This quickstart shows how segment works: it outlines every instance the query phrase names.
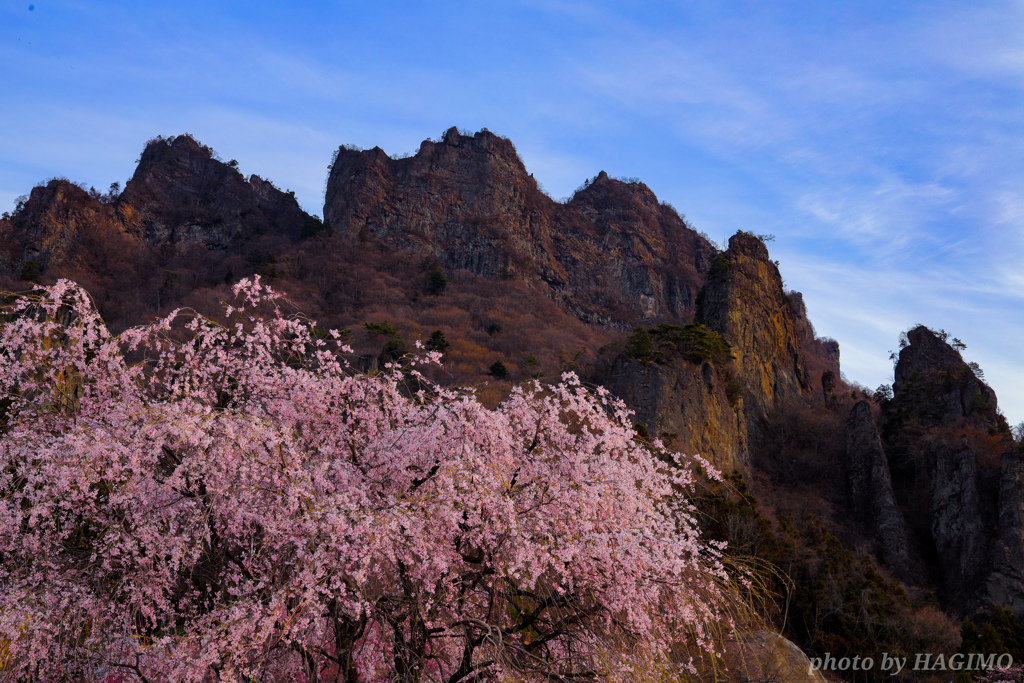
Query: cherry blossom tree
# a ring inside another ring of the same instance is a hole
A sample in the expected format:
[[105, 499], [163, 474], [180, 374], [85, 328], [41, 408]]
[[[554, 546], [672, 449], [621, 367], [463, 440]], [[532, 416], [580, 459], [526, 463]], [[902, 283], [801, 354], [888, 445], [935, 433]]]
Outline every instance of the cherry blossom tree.
[[979, 675], [974, 679], [978, 683], [1024, 683], [1024, 669], [1019, 664], [1002, 669], [997, 668]]
[[[282, 314], [278, 295], [257, 280], [239, 282], [220, 322], [181, 309], [151, 324], [111, 337], [83, 290], [67, 281], [6, 301], [0, 341], [0, 679], [54, 681], [418, 681], [655, 679], [687, 667], [686, 652], [709, 651], [734, 595], [717, 546], [703, 542], [683, 492], [694, 482], [693, 469], [663, 448], [635, 440], [625, 407], [602, 390], [589, 393], [571, 373], [555, 386], [523, 385], [496, 409], [486, 409], [470, 391], [439, 388], [415, 370], [417, 360], [372, 376], [351, 371], [336, 333], [323, 335], [308, 321]], [[438, 355], [424, 352], [419, 361], [437, 362]]]

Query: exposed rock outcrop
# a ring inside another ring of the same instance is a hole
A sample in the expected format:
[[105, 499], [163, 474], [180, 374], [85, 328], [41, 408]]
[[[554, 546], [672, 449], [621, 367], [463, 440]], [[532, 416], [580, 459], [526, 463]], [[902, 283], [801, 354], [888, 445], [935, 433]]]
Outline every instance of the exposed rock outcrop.
[[653, 366], [627, 357], [606, 359], [594, 378], [628, 401], [653, 436], [674, 435], [668, 442], [684, 451], [701, 452], [723, 467], [748, 465], [747, 431], [763, 422], [776, 401], [805, 393], [810, 387], [804, 348], [819, 350], [823, 368], [838, 374], [838, 347], [815, 340], [801, 297], [783, 292], [782, 280], [761, 239], [743, 232], [731, 238], [729, 250], [722, 255], [641, 183], [617, 181], [602, 172], [561, 205], [542, 193], [509, 141], [484, 130], [470, 137], [450, 128], [440, 141], [425, 141], [414, 156], [394, 160], [378, 148], [366, 151], [342, 147], [334, 160], [327, 186], [324, 216], [334, 230], [358, 240], [424, 251], [452, 269], [464, 269], [491, 279], [517, 278], [548, 294], [583, 321], [621, 328], [665, 322], [680, 324], [693, 319], [701, 292], [700, 320], [732, 342], [737, 359], [731, 370], [738, 385], [728, 398], [723, 368], [708, 365], [710, 375], [683, 362]]
[[[793, 291], [787, 294], [794, 317], [797, 337], [799, 339], [809, 376], [813, 381], [830, 373], [833, 379], [840, 377], [840, 350], [839, 343], [834, 339], [818, 337], [809, 318], [802, 293]], [[830, 393], [821, 385], [826, 394]]]
[[897, 458], [901, 464], [895, 484], [906, 491], [907, 504], [912, 507], [923, 493], [928, 495], [928, 531], [938, 562], [938, 569], [945, 597], [960, 607], [976, 607], [987, 602], [1017, 605], [1017, 610], [1024, 610], [1024, 589], [1017, 563], [1024, 555], [1020, 466], [1012, 452], [1012, 441], [1004, 418], [998, 413], [995, 393], [978, 376], [941, 334], [920, 325], [909, 331], [895, 370], [894, 398], [886, 404], [885, 444], [889, 458]]
[[1024, 465], [1018, 453], [1008, 452], [1002, 459], [999, 498], [998, 534], [992, 549], [992, 571], [985, 581], [985, 590], [990, 601], [1010, 609], [1019, 615], [1024, 614]]
[[114, 222], [112, 209], [78, 186], [65, 179], [52, 179], [46, 185], [34, 187], [21, 209], [9, 221], [2, 247], [5, 254], [5, 274], [10, 277], [18, 277], [27, 262], [32, 261], [42, 274], [53, 264], [67, 263], [72, 259], [78, 242], [83, 233], [95, 231], [100, 226], [107, 227]]
[[394, 247], [423, 249], [451, 268], [465, 269], [488, 278], [519, 278], [547, 291], [583, 321], [628, 328], [642, 321], [688, 322], [693, 317], [695, 299], [714, 249], [671, 208], [661, 204], [643, 183], [615, 181], [602, 172], [563, 205], [548, 198], [526, 170], [511, 142], [487, 131], [465, 136], [453, 128], [439, 141], [424, 141], [415, 156], [393, 160], [379, 148], [363, 151], [342, 147], [334, 160], [327, 186], [324, 215], [333, 229], [363, 240], [378, 240]]
[[837, 401], [836, 391], [837, 381], [836, 373], [829, 369], [822, 373], [820, 382], [822, 391], [822, 395], [827, 405], [832, 406], [836, 405]]
[[892, 485], [889, 467], [872, 414], [870, 406], [866, 401], [859, 401], [851, 412], [846, 429], [847, 459], [852, 507], [869, 523], [880, 546], [880, 556], [887, 565], [903, 578], [907, 578], [913, 573], [909, 540], [903, 517], [896, 503]]
[[728, 250], [716, 257], [710, 268], [706, 284], [701, 293], [697, 316], [698, 320], [724, 336], [732, 345], [739, 371], [737, 378], [743, 389], [745, 407], [750, 430], [756, 433], [778, 400], [803, 394], [810, 386], [804, 354], [801, 347], [797, 313], [783, 289], [782, 280], [777, 267], [770, 259], [764, 243], [754, 235], [740, 232], [730, 238]]
[[[667, 356], [652, 347], [649, 359], [642, 353], [627, 354], [599, 365], [595, 380], [609, 387], [636, 410], [638, 419], [653, 435], [670, 434], [669, 445], [685, 452], [701, 452], [721, 468], [747, 470], [750, 464], [750, 441], [761, 434], [772, 409], [785, 400], [807, 398], [810, 389], [804, 349], [822, 345], [815, 339], [800, 297], [785, 294], [777, 267], [769, 258], [765, 244], [756, 236], [741, 232], [731, 238], [728, 251], [715, 255], [699, 299], [698, 318], [702, 344], [714, 345], [712, 338], [731, 348], [716, 362], [707, 362], [708, 354], [683, 353], [690, 361], [666, 362], [682, 339], [670, 340], [671, 335], [664, 324], [643, 333], [669, 351]], [[698, 373], [694, 361], [702, 368]]]
[[930, 503], [932, 536], [939, 559], [946, 589], [951, 596], [968, 596], [977, 588], [989, 561], [988, 536], [982, 516], [982, 503], [978, 488], [977, 456], [966, 439], [958, 442], [939, 442], [935, 444], [935, 465]]
[[728, 394], [728, 383], [732, 380], [724, 369], [710, 362], [695, 364], [679, 358], [665, 364], [641, 361], [622, 354], [598, 363], [594, 379], [624, 400], [635, 412], [636, 422], [644, 426], [651, 437], [659, 437], [671, 448], [687, 454], [701, 454], [722, 471], [735, 469], [746, 470], [749, 465], [746, 424], [740, 397], [733, 405]]
[[299, 206], [293, 194], [280, 191], [273, 184], [253, 174], [247, 181], [236, 168], [217, 159], [211, 149], [201, 144], [187, 134], [169, 138], [158, 138], [147, 144], [134, 174], [117, 201], [117, 212], [127, 230], [138, 236], [152, 249], [178, 249], [197, 243], [211, 249], [226, 250], [240, 240], [264, 234], [282, 235], [294, 239], [299, 238], [309, 217]]
[[983, 422], [988, 426], [996, 426], [999, 422], [996, 396], [993, 390], [978, 378], [959, 353], [936, 333], [924, 326], [918, 326], [907, 333], [909, 344], [901, 349], [894, 375], [893, 389], [901, 418], [915, 418], [927, 425], [951, 425], [969, 417]]

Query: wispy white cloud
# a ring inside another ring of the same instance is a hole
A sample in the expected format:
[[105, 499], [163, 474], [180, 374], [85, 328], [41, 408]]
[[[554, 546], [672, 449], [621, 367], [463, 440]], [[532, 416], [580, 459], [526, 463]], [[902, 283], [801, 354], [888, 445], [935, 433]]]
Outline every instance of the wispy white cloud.
[[[795, 237], [820, 236], [822, 228], [826, 230], [830, 238], [847, 242], [862, 250], [869, 250], [873, 258], [887, 262], [896, 256], [905, 255], [908, 250], [921, 251], [923, 244], [932, 241], [928, 231], [940, 212], [947, 210], [957, 197], [957, 190], [934, 183], [911, 183], [893, 174], [887, 179], [876, 178], [873, 182], [858, 186], [847, 187], [825, 186], [799, 196], [794, 207], [814, 220], [795, 226], [789, 233]], [[940, 247], [948, 250], [956, 247], [947, 242]]]

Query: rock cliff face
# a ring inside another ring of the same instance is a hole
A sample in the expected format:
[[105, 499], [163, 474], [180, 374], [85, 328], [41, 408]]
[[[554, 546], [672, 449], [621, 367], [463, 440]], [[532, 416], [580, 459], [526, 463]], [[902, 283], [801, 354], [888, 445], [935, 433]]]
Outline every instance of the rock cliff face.
[[920, 326], [906, 333], [910, 344], [901, 349], [895, 372], [893, 388], [898, 407], [904, 411], [903, 417], [914, 417], [929, 425], [949, 425], [970, 417], [992, 427], [998, 424], [997, 402], [995, 392], [978, 378], [956, 350], [928, 328]]
[[333, 229], [363, 240], [375, 239], [396, 247], [424, 249], [450, 268], [462, 268], [491, 279], [519, 278], [546, 290], [584, 322], [626, 327], [645, 321], [691, 321], [694, 303], [714, 247], [686, 225], [674, 210], [661, 204], [645, 185], [614, 180], [602, 172], [563, 206], [543, 194], [520, 160], [512, 143], [485, 130], [466, 137], [453, 128], [439, 142], [425, 141], [415, 156], [393, 160], [378, 148], [364, 152], [342, 147], [333, 162], [326, 192], [325, 220]]
[[800, 292], [789, 292], [787, 296], [794, 316], [796, 331], [805, 360], [808, 374], [812, 384], [817, 382], [825, 394], [831, 393], [820, 379], [827, 373], [831, 373], [830, 380], [825, 380], [834, 388], [834, 380], [840, 376], [840, 349], [839, 344], [835, 339], [817, 337], [814, 327], [809, 318], [803, 296]]
[[134, 175], [117, 201], [117, 212], [126, 230], [137, 236], [153, 249], [179, 249], [196, 244], [224, 251], [242, 239], [264, 234], [282, 235], [297, 240], [309, 216], [303, 212], [292, 194], [281, 192], [269, 182], [254, 175], [247, 180], [233, 167], [216, 159], [212, 151], [186, 134], [170, 138], [157, 138], [146, 146]]
[[17, 277], [28, 262], [32, 261], [43, 274], [53, 265], [67, 263], [74, 258], [77, 244], [84, 234], [94, 232], [101, 227], [108, 227], [115, 222], [112, 208], [102, 203], [80, 187], [64, 179], [55, 179], [33, 189], [22, 209], [7, 222], [2, 247], [4, 254], [2, 267], [8, 277]]
[[[809, 387], [806, 358], [816, 342], [799, 295], [785, 295], [777, 269], [760, 239], [740, 232], [723, 255], [640, 182], [622, 182], [600, 173], [562, 204], [541, 192], [509, 141], [484, 130], [469, 137], [451, 128], [440, 141], [425, 141], [415, 156], [393, 160], [380, 150], [340, 149], [330, 171], [324, 209], [326, 221], [348, 246], [365, 242], [369, 248], [413, 250], [437, 258], [449, 272], [462, 269], [497, 282], [514, 278], [552, 299], [580, 320], [618, 330], [664, 322], [679, 325], [694, 320], [698, 293], [703, 291], [702, 319], [732, 343], [736, 359], [725, 365], [682, 361], [652, 365], [627, 358], [605, 358], [601, 378], [633, 403], [652, 435], [674, 435], [668, 441], [685, 451], [703, 453], [724, 467], [748, 465], [748, 428], [761, 422], [777, 400], [798, 395]], [[5, 237], [0, 262], [1, 274], [16, 280], [30, 259], [45, 273], [52, 263], [63, 264], [54, 271], [105, 286], [121, 272], [135, 271], [121, 289], [135, 291], [134, 310], [161, 308], [191, 287], [206, 286], [259, 269], [277, 272], [266, 264], [270, 247], [257, 247], [257, 240], [274, 238], [278, 256], [301, 270], [310, 258], [285, 255], [321, 226], [302, 211], [293, 197], [254, 175], [247, 179], [191, 136], [183, 135], [149, 141], [123, 193], [100, 199], [63, 180], [35, 189], [22, 211], [0, 227]], [[839, 374], [836, 350], [818, 355]], [[72, 268], [76, 258], [94, 269]], [[100, 275], [93, 271], [99, 261], [107, 263]], [[713, 258], [719, 267], [708, 273]]]
[[730, 238], [728, 250], [716, 257], [711, 265], [706, 284], [702, 291], [697, 316], [699, 321], [723, 335], [732, 345], [739, 371], [737, 378], [743, 389], [745, 407], [750, 429], [756, 432], [767, 417], [771, 408], [781, 399], [801, 395], [811, 388], [800, 338], [798, 312], [783, 290], [781, 277], [763, 242], [751, 234], [740, 232]]
[[1009, 608], [1019, 615], [1024, 613], [1024, 465], [1019, 454], [1010, 452], [1003, 456], [1001, 470], [999, 500], [998, 534], [993, 547], [993, 568], [986, 580], [985, 591], [992, 602]]
[[870, 406], [866, 401], [860, 401], [853, 408], [846, 427], [846, 447], [851, 499], [853, 507], [870, 525], [880, 547], [880, 555], [885, 563], [903, 578], [909, 578], [913, 573], [909, 540], [903, 517], [896, 503], [889, 467], [873, 417]]
[[989, 563], [988, 535], [982, 516], [982, 502], [979, 490], [977, 457], [969, 442], [962, 440], [957, 442], [940, 441], [934, 444], [935, 463], [930, 504], [932, 536], [940, 562], [946, 590], [951, 596], [969, 595], [978, 587], [983, 574]]
[[995, 393], [984, 383], [942, 335], [921, 326], [907, 332], [907, 345], [901, 350], [895, 371], [894, 398], [886, 406], [885, 444], [888, 455], [901, 463], [895, 478], [896, 487], [903, 490], [908, 515], [923, 496], [928, 496], [927, 528], [918, 529], [919, 540], [930, 543], [938, 559], [937, 568], [945, 597], [960, 608], [974, 608], [988, 603], [1003, 604], [1024, 614], [1024, 577], [1020, 569], [1024, 556], [1024, 477], [1004, 418], [998, 413]]
[[[838, 345], [816, 339], [799, 294], [785, 294], [780, 275], [763, 242], [755, 236], [741, 231], [730, 239], [728, 250], [713, 257], [704, 286], [699, 294], [696, 319], [731, 345], [731, 360], [723, 363], [677, 361], [652, 363], [624, 354], [598, 365], [594, 379], [625, 399], [637, 411], [637, 420], [648, 428], [652, 436], [673, 435], [666, 442], [684, 452], [701, 452], [722, 469], [749, 469], [751, 442], [760, 436], [773, 408], [785, 401], [809, 399], [808, 357], [812, 355], [824, 373], [838, 374]], [[658, 330], [651, 327], [650, 334], [658, 336]], [[835, 380], [827, 388], [834, 391]]]
[[697, 365], [678, 358], [668, 364], [646, 363], [623, 354], [600, 362], [595, 372], [595, 380], [623, 399], [636, 413], [636, 422], [645, 426], [651, 437], [659, 437], [671, 448], [687, 454], [700, 454], [721, 470], [747, 469], [749, 464], [746, 423], [741, 398], [731, 403], [727, 389], [731, 377], [721, 368], [708, 361]]
[[[509, 141], [484, 130], [469, 137], [452, 128], [438, 141], [425, 141], [414, 156], [394, 160], [378, 148], [364, 151], [341, 147], [332, 165], [326, 193], [324, 217], [333, 230], [357, 240], [422, 251], [438, 259], [449, 269], [464, 269], [491, 279], [517, 278], [546, 293], [583, 321], [621, 328], [665, 322], [679, 324], [692, 321], [697, 310], [697, 294], [701, 292], [700, 319], [732, 344], [736, 359], [728, 369], [711, 364], [697, 366], [685, 361], [653, 364], [624, 356], [602, 359], [594, 377], [629, 402], [652, 436], [669, 435], [668, 442], [682, 450], [702, 453], [724, 468], [749, 465], [747, 430], [762, 423], [778, 400], [804, 395], [810, 388], [805, 347], [817, 350], [822, 371], [838, 372], [838, 347], [817, 342], [800, 297], [784, 294], [781, 278], [761, 239], [742, 232], [731, 238], [729, 250], [721, 255], [671, 208], [661, 204], [643, 183], [616, 181], [602, 172], [562, 205], [542, 194]], [[731, 381], [743, 391], [725, 395]]]

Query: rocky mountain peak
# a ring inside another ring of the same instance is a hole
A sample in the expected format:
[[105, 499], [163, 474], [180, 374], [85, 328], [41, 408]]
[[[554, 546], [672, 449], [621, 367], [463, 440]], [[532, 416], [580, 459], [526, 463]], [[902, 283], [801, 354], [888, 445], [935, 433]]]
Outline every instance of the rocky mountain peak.
[[248, 180], [237, 170], [237, 162], [223, 163], [209, 147], [184, 134], [167, 138], [159, 137], [147, 143], [135, 173], [118, 200], [118, 210], [128, 229], [156, 250], [168, 247], [180, 249], [197, 243], [211, 249], [226, 250], [232, 243], [263, 234], [279, 234], [298, 238], [308, 217], [299, 206], [293, 194], [280, 191], [270, 183], [253, 174]]
[[733, 235], [729, 240], [727, 253], [731, 256], [742, 256], [756, 261], [760, 261], [766, 263], [770, 262], [769, 252], [764, 241], [751, 233], [740, 231]]
[[627, 219], [631, 213], [651, 213], [657, 215], [663, 210], [675, 214], [674, 210], [662, 206], [653, 192], [643, 183], [635, 180], [627, 181], [611, 178], [605, 171], [601, 171], [596, 177], [589, 181], [572, 196], [568, 206], [582, 210], [608, 214]]
[[159, 136], [147, 143], [144, 153], [149, 152], [159, 154], [162, 148], [168, 148], [183, 159], [190, 157], [200, 160], [210, 160], [215, 158], [215, 154], [211, 148], [201, 143], [189, 134], [186, 133], [165, 138]]
[[217, 158], [213, 150], [186, 133], [168, 137], [158, 136], [148, 141], [141, 155], [131, 182], [151, 184], [170, 178], [180, 183], [187, 178], [219, 171], [221, 166], [227, 166]]
[[[451, 127], [444, 134], [441, 141], [444, 145], [461, 149], [466, 153], [477, 153], [481, 152], [503, 158], [513, 160], [522, 167], [522, 163], [514, 146], [509, 139], [497, 135], [485, 129], [479, 131], [472, 135], [464, 135], [455, 127]], [[419, 150], [424, 151], [424, 144], [429, 149], [430, 141], [426, 141]]]
[[960, 353], [933, 331], [921, 324], [907, 332], [909, 344], [901, 350], [899, 361], [895, 373], [895, 390], [899, 391], [913, 373], [958, 369], [965, 364]]
[[711, 264], [697, 314], [698, 320], [724, 336], [732, 345], [740, 371], [737, 379], [743, 387], [747, 416], [752, 433], [756, 433], [777, 401], [785, 398], [798, 396], [809, 390], [810, 385], [797, 310], [783, 289], [782, 279], [777, 267], [770, 259], [764, 242], [751, 233], [739, 232], [730, 238], [728, 250], [715, 256]]
[[366, 151], [342, 146], [332, 165], [325, 198], [324, 218], [337, 231], [363, 241], [375, 240], [392, 248], [413, 249], [432, 255], [450, 269], [464, 269], [491, 279], [519, 279], [548, 294], [585, 322], [626, 328], [642, 321], [688, 322], [693, 316], [695, 298], [714, 247], [686, 225], [673, 209], [661, 205], [645, 185], [611, 179], [606, 173], [597, 176], [567, 204], [559, 204], [543, 193], [526, 169], [510, 141], [485, 130], [468, 136], [449, 128], [439, 141], [426, 140], [412, 158], [392, 159], [378, 149]]
[[20, 219], [30, 223], [39, 220], [45, 215], [58, 211], [72, 211], [79, 207], [98, 203], [91, 195], [78, 185], [64, 178], [55, 178], [50, 180], [44, 185], [33, 188], [23, 206]]
[[997, 399], [994, 391], [979, 379], [957, 350], [946, 341], [945, 334], [938, 334], [923, 325], [906, 332], [908, 343], [900, 352], [894, 375], [893, 388], [898, 409], [905, 417], [916, 416], [928, 424], [952, 424], [967, 418], [979, 420], [990, 426], [997, 426], [1002, 421], [997, 411]]

